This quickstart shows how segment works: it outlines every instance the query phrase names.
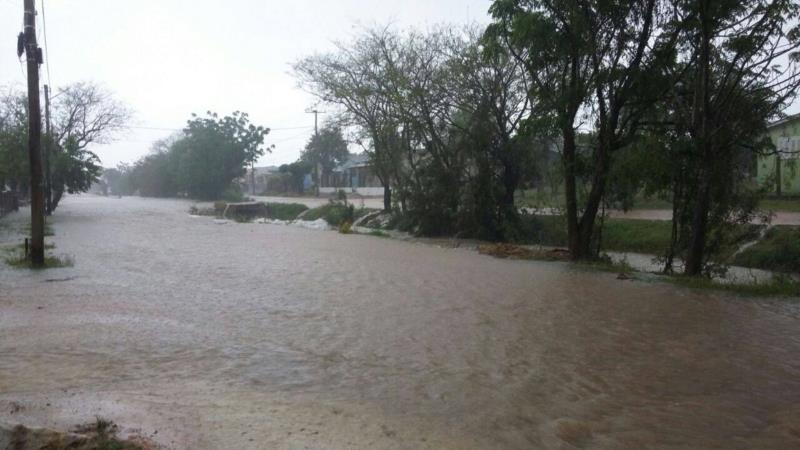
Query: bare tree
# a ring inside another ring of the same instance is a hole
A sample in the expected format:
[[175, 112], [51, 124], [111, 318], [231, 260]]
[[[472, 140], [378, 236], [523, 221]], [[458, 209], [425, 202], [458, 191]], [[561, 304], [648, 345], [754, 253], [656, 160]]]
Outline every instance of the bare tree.
[[50, 213], [56, 208], [64, 191], [79, 192], [88, 189], [100, 174], [99, 157], [87, 148], [93, 144], [105, 144], [111, 142], [115, 136], [124, 131], [133, 113], [126, 105], [114, 98], [111, 93], [99, 85], [91, 82], [79, 82], [66, 87], [53, 96], [52, 133], [51, 159], [55, 162], [47, 175], [50, 197], [47, 204], [51, 205]]

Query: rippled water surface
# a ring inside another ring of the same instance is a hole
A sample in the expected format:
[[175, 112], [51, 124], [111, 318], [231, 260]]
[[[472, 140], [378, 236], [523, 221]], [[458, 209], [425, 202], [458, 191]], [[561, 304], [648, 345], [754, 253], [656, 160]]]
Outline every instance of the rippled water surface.
[[[211, 219], [188, 216], [189, 202], [109, 198], [67, 197], [53, 221], [55, 253], [72, 255], [74, 268], [34, 272], [0, 268], [0, 421], [64, 428], [100, 415], [171, 448], [766, 448], [800, 448], [800, 305], [794, 302], [741, 299], [664, 284], [620, 281], [612, 274], [585, 271], [564, 264], [497, 260], [466, 250], [270, 225], [216, 224]], [[20, 214], [4, 219], [6, 244], [25, 218]]]

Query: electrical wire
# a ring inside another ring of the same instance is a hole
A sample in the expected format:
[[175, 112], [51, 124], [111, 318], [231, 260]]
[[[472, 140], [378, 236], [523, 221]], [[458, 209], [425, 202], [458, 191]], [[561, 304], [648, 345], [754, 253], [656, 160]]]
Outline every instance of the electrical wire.
[[293, 140], [298, 139], [307, 135], [307, 132], [313, 129], [313, 127], [306, 127], [307, 131], [297, 135], [287, 138], [272, 142], [272, 144], [277, 144]]
[[[140, 130], [166, 131], [174, 131], [176, 132], [183, 131], [183, 129], [175, 128], [158, 127], [148, 126], [122, 126], [121, 128]], [[302, 129], [305, 130], [309, 130], [313, 128], [308, 126], [303, 126], [301, 127], [286, 127], [272, 128], [268, 127], [272, 133], [272, 131], [279, 131], [298, 130]]]
[[45, 61], [48, 84], [52, 89], [52, 84], [50, 72], [49, 59], [48, 45], [47, 32], [46, 20], [45, 9], [45, 5], [44, 0], [41, 0], [42, 20], [42, 30], [44, 39], [44, 43]]

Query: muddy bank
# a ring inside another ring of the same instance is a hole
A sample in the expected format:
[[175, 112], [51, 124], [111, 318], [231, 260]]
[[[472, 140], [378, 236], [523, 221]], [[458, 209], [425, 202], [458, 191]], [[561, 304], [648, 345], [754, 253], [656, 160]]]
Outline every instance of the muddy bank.
[[188, 201], [68, 197], [53, 220], [57, 251], [72, 255], [75, 266], [41, 273], [0, 268], [0, 421], [63, 430], [101, 415], [173, 449], [363, 448], [800, 448], [800, 305], [786, 301], [737, 298], [724, 293], [691, 290], [667, 284], [616, 280], [616, 274], [588, 271], [563, 263], [493, 259], [462, 248], [442, 248], [410, 242], [258, 224], [220, 224], [187, 216]]

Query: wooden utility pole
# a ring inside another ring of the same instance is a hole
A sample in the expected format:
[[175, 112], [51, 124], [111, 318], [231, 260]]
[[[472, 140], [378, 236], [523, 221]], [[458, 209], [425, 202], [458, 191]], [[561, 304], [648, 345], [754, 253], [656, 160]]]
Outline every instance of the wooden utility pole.
[[29, 120], [28, 139], [28, 145], [30, 172], [31, 206], [31, 241], [30, 254], [32, 266], [41, 268], [44, 264], [44, 206], [43, 183], [41, 148], [41, 116], [39, 92], [39, 65], [41, 61], [41, 51], [36, 42], [35, 18], [36, 14], [34, 0], [24, 0], [24, 39], [27, 64], [28, 98], [28, 116]]
[[[319, 155], [316, 156], [314, 163], [314, 169], [315, 193], [318, 197], [320, 193], [320, 179], [319, 160], [318, 162]], [[315, 109], [308, 112], [315, 114], [314, 115], [315, 129], [315, 136], [318, 140], [319, 135], [318, 128], [318, 116], [321, 112]]]
[[45, 178], [44, 183], [45, 212], [47, 216], [52, 215], [52, 197], [51, 174], [50, 164], [52, 140], [50, 118], [50, 93], [48, 85], [44, 85], [45, 105], [45, 134], [46, 138], [44, 152], [43, 151], [44, 169]]
[[251, 195], [255, 196], [256, 194], [256, 187], [255, 189], [256, 178], [254, 166], [254, 162], [251, 162], [251, 172], [250, 177], [251, 191]]

